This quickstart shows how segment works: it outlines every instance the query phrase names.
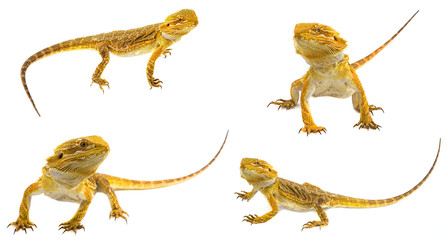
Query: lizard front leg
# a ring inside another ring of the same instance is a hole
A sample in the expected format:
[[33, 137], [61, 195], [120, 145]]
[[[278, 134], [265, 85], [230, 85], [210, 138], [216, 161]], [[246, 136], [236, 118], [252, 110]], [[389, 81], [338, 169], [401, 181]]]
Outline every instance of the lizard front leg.
[[303, 80], [306, 78], [307, 74], [305, 76], [299, 79], [294, 81], [291, 86], [290, 92], [291, 96], [291, 99], [287, 100], [283, 99], [279, 99], [275, 101], [270, 102], [267, 107], [271, 105], [271, 104], [276, 105], [278, 105], [278, 109], [284, 108], [284, 109], [288, 110], [294, 108], [298, 105], [298, 101], [300, 97], [299, 91], [300, 92], [301, 91], [303, 84]]
[[324, 127], [318, 126], [314, 123], [310, 110], [308, 101], [313, 91], [314, 87], [308, 86], [311, 84], [310, 83], [309, 79], [306, 79], [303, 84], [302, 90], [301, 92], [302, 94], [300, 100], [302, 116], [303, 124], [304, 122], [304, 127], [299, 130], [299, 132], [303, 132], [307, 133], [308, 136], [309, 134], [310, 133], [317, 133], [326, 132], [326, 130]]
[[124, 215], [128, 216], [127, 212], [123, 211], [119, 204], [118, 199], [115, 193], [107, 179], [103, 177], [99, 174], [95, 174], [95, 179], [98, 186], [98, 191], [103, 192], [108, 198], [112, 209], [110, 213], [109, 218], [113, 218], [112, 217], [116, 220], [118, 218], [122, 218], [127, 221], [127, 217]]
[[83, 200], [80, 205], [76, 213], [75, 214], [69, 221], [61, 223], [59, 226], [59, 230], [64, 229], [63, 233], [67, 232], [68, 231], [72, 231], [76, 234], [77, 230], [83, 229], [85, 230], [84, 226], [81, 223], [81, 222], [85, 215], [91, 202], [91, 199], [88, 200]]
[[377, 125], [372, 119], [371, 115], [372, 111], [377, 110], [384, 110], [381, 108], [373, 105], [369, 105], [363, 88], [355, 72], [352, 70], [351, 80], [348, 84], [356, 91], [352, 97], [354, 109], [360, 112], [360, 119], [358, 123], [354, 125], [354, 127], [359, 126], [359, 128], [372, 129], [379, 129], [381, 125]]
[[9, 224], [8, 227], [11, 226], [15, 226], [14, 233], [18, 231], [23, 230], [26, 232], [28, 228], [32, 230], [33, 230], [33, 227], [37, 227], [34, 223], [29, 220], [29, 212], [31, 200], [32, 195], [37, 195], [41, 193], [42, 193], [42, 186], [40, 181], [37, 181], [29, 186], [25, 191], [22, 200], [20, 207], [19, 214], [19, 216], [16, 221]]
[[271, 211], [261, 216], [260, 217], [255, 214], [256, 215], [251, 215], [244, 216], [243, 222], [244, 221], [248, 222], [252, 224], [257, 224], [266, 222], [275, 216], [278, 212], [278, 204], [276, 200], [273, 195], [273, 194], [270, 193], [267, 198], [268, 201], [272, 209]]
[[310, 221], [307, 223], [303, 225], [302, 230], [305, 229], [316, 227], [320, 227], [320, 228], [328, 225], [329, 221], [329, 220], [325, 212], [321, 206], [316, 204], [315, 203], [314, 207], [320, 219], [320, 221]]
[[249, 201], [257, 192], [257, 189], [256, 191], [254, 187], [251, 192], [242, 191], [241, 193], [238, 192], [234, 193], [238, 195], [237, 198], [242, 198], [240, 199]]
[[161, 87], [161, 85], [162, 81], [153, 77], [154, 69], [155, 65], [155, 61], [159, 58], [161, 54], [165, 54], [165, 47], [159, 47], [153, 52], [148, 62], [146, 70], [148, 82], [149, 82], [151, 88], [154, 87]]
[[103, 86], [105, 86], [109, 87], [109, 84], [105, 79], [101, 78], [101, 76], [104, 70], [110, 59], [108, 46], [105, 44], [101, 44], [98, 48], [99, 54], [101, 55], [102, 59], [102, 60], [95, 70], [92, 77], [92, 81], [91, 86], [93, 83], [97, 83], [102, 91], [104, 92]]
[[80, 229], [85, 229], [83, 225], [81, 225], [81, 222], [85, 215], [92, 200], [94, 196], [94, 191], [97, 189], [83, 188], [82, 193], [84, 198], [81, 202], [80, 206], [75, 214], [69, 221], [61, 223], [59, 226], [60, 226], [59, 230], [64, 229], [63, 233], [67, 232], [68, 231], [72, 231], [75, 233]]

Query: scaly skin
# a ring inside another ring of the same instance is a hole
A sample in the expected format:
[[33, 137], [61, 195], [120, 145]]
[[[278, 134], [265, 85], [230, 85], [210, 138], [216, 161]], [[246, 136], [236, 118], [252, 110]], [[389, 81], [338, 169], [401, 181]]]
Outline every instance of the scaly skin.
[[305, 126], [298, 131], [309, 134], [326, 132], [326, 128], [316, 125], [310, 112], [309, 103], [310, 97], [331, 96], [329, 97], [343, 98], [352, 97], [353, 106], [356, 111], [360, 113], [360, 120], [353, 126], [366, 129], [378, 129], [381, 127], [372, 120], [371, 113], [376, 110], [383, 110], [379, 107], [373, 105], [369, 105], [364, 90], [356, 73], [356, 70], [369, 61], [383, 49], [401, 32], [417, 13], [417, 11], [396, 34], [379, 48], [364, 58], [352, 64], [349, 63], [349, 57], [342, 52], [347, 46], [346, 41], [340, 37], [338, 32], [326, 25], [315, 23], [301, 23], [296, 25], [294, 32], [294, 42], [296, 53], [302, 56], [310, 66], [308, 72], [301, 78], [293, 82], [291, 86], [291, 100], [279, 99], [268, 104], [278, 105], [278, 108], [289, 109], [297, 107], [300, 100], [302, 119]]
[[135, 29], [115, 31], [96, 35], [78, 38], [62, 42], [49, 47], [42, 50], [29, 57], [24, 63], [21, 69], [21, 79], [25, 90], [36, 112], [40, 116], [35, 104], [28, 89], [25, 76], [27, 68], [35, 61], [56, 53], [81, 49], [90, 49], [97, 50], [102, 57], [102, 61], [97, 67], [92, 77], [92, 84], [97, 83], [102, 91], [104, 91], [103, 86], [109, 87], [109, 83], [105, 79], [101, 78], [103, 72], [110, 59], [109, 52], [119, 56], [134, 56], [143, 54], [153, 52], [148, 62], [146, 70], [148, 81], [151, 87], [161, 87], [162, 81], [153, 77], [155, 62], [162, 54], [166, 57], [171, 51], [170, 47], [174, 42], [178, 41], [198, 25], [198, 20], [194, 11], [189, 9], [184, 9], [168, 16], [163, 23], [159, 23]]
[[165, 187], [178, 184], [189, 180], [202, 173], [213, 163], [220, 153], [226, 141], [227, 135], [219, 150], [215, 156], [209, 163], [199, 170], [183, 177], [171, 179], [154, 181], [143, 181], [131, 180], [98, 173], [95, 172], [99, 166], [105, 159], [109, 152], [109, 145], [100, 136], [88, 136], [67, 141], [56, 148], [53, 155], [47, 158], [47, 164], [42, 168], [43, 175], [34, 183], [27, 188], [24, 193], [19, 212], [19, 216], [16, 221], [9, 224], [15, 228], [14, 233], [21, 230], [33, 229], [36, 225], [29, 220], [29, 212], [31, 197], [42, 193], [58, 201], [65, 201], [79, 203], [80, 205], [75, 215], [68, 221], [60, 224], [60, 229], [67, 231], [71, 231], [76, 232], [84, 227], [81, 223], [96, 192], [102, 192], [108, 197], [111, 207], [110, 218], [122, 218], [127, 221], [126, 213], [120, 206], [116, 195], [114, 191], [119, 190], [141, 190]]
[[438, 159], [441, 145], [441, 139], [435, 160], [431, 168], [424, 178], [415, 186], [408, 191], [400, 195], [391, 198], [378, 200], [371, 200], [355, 198], [327, 192], [309, 183], [300, 184], [281, 178], [277, 177], [277, 173], [270, 164], [262, 160], [251, 158], [246, 158], [242, 159], [240, 169], [241, 175], [253, 188], [251, 192], [245, 192], [237, 193], [237, 198], [241, 198], [248, 201], [259, 191], [264, 194], [272, 209], [271, 211], [261, 216], [253, 215], [248, 215], [244, 217], [244, 221], [254, 224], [262, 223], [266, 222], [275, 216], [278, 211], [278, 204], [282, 205], [292, 210], [305, 211], [315, 210], [320, 218], [320, 221], [311, 221], [303, 225], [302, 229], [327, 226], [329, 221], [324, 209], [332, 207], [359, 208], [369, 208], [386, 206], [397, 202], [408, 196], [419, 188], [427, 179], [432, 172]]

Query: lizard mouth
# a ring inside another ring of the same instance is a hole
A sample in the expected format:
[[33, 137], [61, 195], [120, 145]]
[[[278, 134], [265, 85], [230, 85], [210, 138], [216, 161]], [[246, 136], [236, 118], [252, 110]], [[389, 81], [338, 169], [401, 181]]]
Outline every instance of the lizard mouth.
[[76, 153], [70, 156], [62, 155], [64, 158], [64, 160], [53, 163], [46, 163], [50, 168], [54, 170], [62, 173], [77, 172], [85, 172], [96, 171], [96, 170], [106, 157], [108, 154], [108, 150], [100, 148], [95, 150], [91, 149], [88, 154], [79, 155]]
[[294, 37], [295, 48], [296, 48], [298, 53], [304, 56], [313, 56], [316, 54], [317, 56], [330, 55], [335, 55], [343, 51], [346, 47], [346, 41], [340, 37], [336, 35], [332, 35], [328, 36], [322, 34], [318, 35], [315, 35], [307, 33], [303, 33]]

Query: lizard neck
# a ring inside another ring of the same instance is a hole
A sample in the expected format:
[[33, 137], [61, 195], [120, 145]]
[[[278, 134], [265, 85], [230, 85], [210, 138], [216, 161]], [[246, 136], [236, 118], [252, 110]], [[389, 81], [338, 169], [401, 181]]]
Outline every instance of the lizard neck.
[[178, 35], [174, 35], [170, 34], [172, 35], [162, 32], [161, 33], [162, 37], [166, 39], [167, 40], [174, 42], [176, 42], [180, 40], [181, 38], [182, 37]]
[[335, 68], [341, 62], [348, 61], [349, 59], [348, 55], [347, 55], [342, 52], [340, 52], [334, 55], [327, 55], [316, 57], [303, 57], [308, 64], [315, 69], [316, 69], [323, 72], [331, 71], [330, 70]]
[[69, 190], [75, 188], [80, 185], [83, 181], [89, 177], [82, 175], [74, 173], [66, 172], [68, 173], [62, 173], [51, 168], [46, 165], [42, 168], [42, 171], [47, 183], [50, 182], [56, 183], [58, 187]]
[[278, 181], [277, 178], [272, 178], [274, 179], [264, 180], [265, 181], [253, 180], [254, 181], [246, 179], [249, 184], [253, 186], [256, 190], [261, 191], [264, 189], [269, 187], [276, 183]]

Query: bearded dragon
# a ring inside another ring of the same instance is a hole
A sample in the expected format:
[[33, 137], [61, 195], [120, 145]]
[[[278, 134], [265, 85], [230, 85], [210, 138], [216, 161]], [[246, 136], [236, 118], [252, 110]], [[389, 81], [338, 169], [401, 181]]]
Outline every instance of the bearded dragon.
[[297, 54], [301, 55], [310, 66], [306, 74], [301, 78], [293, 82], [290, 89], [291, 99], [287, 100], [283, 99], [279, 99], [268, 104], [278, 105], [278, 109], [283, 108], [288, 110], [298, 106], [298, 101], [300, 101], [302, 116], [304, 126], [298, 132], [315, 133], [327, 132], [325, 128], [315, 124], [311, 115], [309, 105], [309, 101], [310, 97], [316, 97], [327, 96], [339, 98], [346, 98], [352, 96], [352, 101], [354, 109], [360, 113], [360, 120], [353, 126], [368, 129], [379, 129], [381, 125], [377, 125], [372, 119], [371, 114], [374, 110], [384, 110], [380, 107], [377, 107], [373, 105], [369, 105], [364, 90], [356, 73], [356, 70], [369, 61], [388, 45], [406, 26], [418, 12], [418, 10], [397, 33], [381, 46], [363, 59], [351, 64], [349, 62], [349, 56], [342, 51], [347, 47], [346, 40], [340, 37], [338, 32], [326, 25], [315, 23], [300, 23], [295, 26], [293, 39], [295, 48]]
[[109, 83], [105, 79], [101, 78], [103, 72], [110, 59], [109, 53], [124, 57], [135, 56], [148, 53], [153, 52], [147, 64], [146, 72], [149, 83], [151, 87], [161, 87], [162, 81], [153, 77], [155, 62], [162, 54], [166, 57], [170, 52], [170, 47], [174, 42], [178, 41], [198, 25], [198, 19], [194, 11], [189, 9], [184, 9], [168, 16], [164, 22], [133, 29], [116, 31], [90, 36], [78, 38], [62, 42], [49, 47], [42, 50], [29, 57], [22, 66], [21, 71], [21, 79], [25, 90], [36, 112], [40, 116], [35, 104], [28, 89], [25, 76], [28, 67], [34, 62], [50, 55], [61, 52], [82, 49], [88, 49], [97, 50], [102, 58], [102, 60], [93, 74], [92, 79], [92, 84], [96, 82], [104, 93], [103, 85], [109, 87]]
[[33, 229], [36, 225], [29, 220], [29, 213], [31, 197], [42, 193], [49, 197], [59, 201], [63, 201], [79, 203], [80, 205], [75, 215], [68, 221], [60, 224], [60, 229], [64, 229], [64, 232], [69, 231], [75, 232], [80, 229], [85, 229], [81, 223], [96, 192], [103, 192], [108, 198], [112, 209], [109, 216], [111, 218], [122, 218], [127, 221], [126, 214], [119, 204], [115, 191], [120, 190], [144, 190], [165, 187], [175, 185], [189, 180], [202, 173], [215, 161], [222, 149], [226, 141], [227, 135], [219, 150], [215, 156], [209, 163], [199, 170], [191, 174], [182, 177], [165, 180], [149, 181], [143, 181], [131, 180], [98, 173], [96, 171], [100, 164], [104, 161], [108, 154], [110, 149], [108, 144], [100, 136], [88, 136], [69, 140], [63, 143], [56, 148], [53, 155], [47, 158], [47, 164], [42, 168], [43, 175], [34, 183], [27, 188], [24, 193], [19, 212], [19, 216], [16, 221], [9, 224], [8, 226], [15, 226], [14, 233], [21, 230]]
[[324, 209], [332, 207], [359, 208], [369, 208], [386, 206], [397, 202], [408, 196], [419, 188], [427, 179], [432, 172], [439, 156], [441, 141], [439, 141], [439, 148], [434, 162], [431, 168], [424, 178], [415, 186], [408, 191], [400, 195], [391, 198], [379, 200], [369, 200], [350, 197], [332, 193], [323, 190], [318, 187], [308, 183], [300, 184], [278, 177], [277, 173], [270, 164], [265, 161], [253, 158], [246, 158], [242, 159], [240, 169], [241, 177], [245, 179], [253, 188], [251, 192], [242, 191], [241, 193], [235, 193], [243, 200], [249, 200], [259, 191], [266, 197], [272, 209], [271, 211], [261, 216], [253, 215], [246, 215], [243, 220], [252, 224], [257, 224], [266, 222], [275, 216], [278, 212], [278, 204], [285, 206], [287, 208], [298, 211], [308, 211], [315, 210], [321, 221], [310, 221], [303, 225], [302, 229], [327, 226], [329, 221]]

